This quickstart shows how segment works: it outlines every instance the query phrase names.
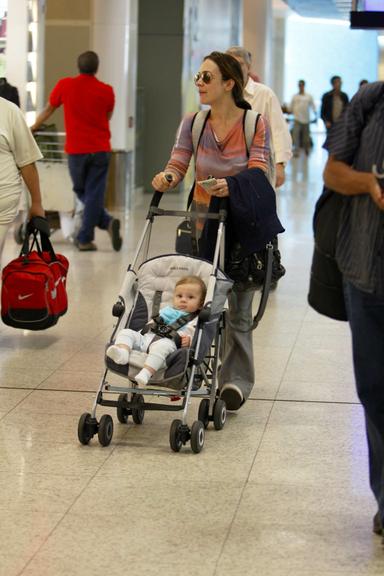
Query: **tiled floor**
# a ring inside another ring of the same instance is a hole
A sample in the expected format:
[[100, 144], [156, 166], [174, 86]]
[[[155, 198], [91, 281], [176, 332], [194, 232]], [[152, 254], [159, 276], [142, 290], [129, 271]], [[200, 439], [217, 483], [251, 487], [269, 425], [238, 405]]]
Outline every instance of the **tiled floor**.
[[[287, 230], [280, 242], [287, 274], [271, 297], [265, 317], [253, 337], [257, 375], [252, 397], [239, 413], [230, 415], [223, 431], [208, 430], [204, 451], [199, 456], [184, 448], [178, 455], [169, 450], [168, 435], [171, 413], [147, 413], [143, 426], [118, 424], [115, 417], [115, 433], [110, 447], [102, 448], [95, 438], [88, 447], [77, 442], [77, 421], [82, 412], [90, 410], [103, 370], [104, 345], [113, 327], [111, 309], [142, 228], [149, 197], [136, 198], [135, 207], [126, 220], [124, 248], [119, 255], [111, 251], [106, 233], [97, 234], [98, 253], [80, 253], [62, 240], [60, 231], [53, 238], [56, 248], [70, 257], [69, 311], [56, 327], [41, 333], [23, 332], [0, 326], [0, 527], [0, 576], [246, 576], [363, 576], [384, 574], [384, 552], [370, 530], [375, 505], [369, 491], [362, 414], [354, 392], [348, 326], [322, 318], [307, 307], [306, 298], [312, 246], [311, 221], [314, 202], [320, 190], [324, 154], [318, 145], [310, 159], [296, 158], [288, 169], [288, 183], [279, 193], [279, 211]], [[172, 248], [174, 220], [160, 219], [154, 230], [154, 250], [164, 252]], [[18, 252], [10, 235], [4, 256], [5, 263]], [[183, 199], [169, 194], [163, 204], [175, 208], [183, 206]], [[100, 409], [98, 415], [113, 410]]]

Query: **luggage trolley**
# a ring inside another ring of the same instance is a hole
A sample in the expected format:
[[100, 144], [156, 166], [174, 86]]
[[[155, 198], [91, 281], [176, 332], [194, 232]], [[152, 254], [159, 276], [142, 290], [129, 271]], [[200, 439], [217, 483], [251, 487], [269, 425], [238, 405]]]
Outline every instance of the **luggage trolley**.
[[[67, 159], [64, 149], [65, 133], [47, 129], [33, 133], [44, 157], [36, 163], [39, 175], [42, 201], [51, 232], [61, 228], [64, 237], [71, 241], [76, 233], [76, 229], [81, 221], [81, 204], [77, 199], [72, 189], [72, 183], [69, 173]], [[26, 234], [28, 206], [27, 194], [22, 201], [22, 210], [14, 229], [14, 238], [17, 243], [22, 244]]]

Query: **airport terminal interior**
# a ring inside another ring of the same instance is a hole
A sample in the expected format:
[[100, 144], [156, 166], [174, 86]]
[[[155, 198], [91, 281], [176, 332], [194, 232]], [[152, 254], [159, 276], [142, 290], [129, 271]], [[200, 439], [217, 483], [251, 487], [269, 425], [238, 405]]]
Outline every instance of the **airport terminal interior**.
[[[313, 244], [312, 215], [323, 185], [322, 172], [328, 155], [322, 147], [326, 135], [320, 122], [312, 127], [313, 148], [308, 156], [302, 152], [286, 165], [286, 183], [276, 191], [278, 214], [286, 230], [278, 239], [286, 274], [270, 296], [265, 314], [254, 334], [255, 385], [249, 399], [238, 412], [229, 412], [222, 431], [208, 425], [203, 452], [194, 454], [187, 443], [177, 454], [169, 448], [169, 431], [173, 412], [146, 412], [143, 424], [119, 423], [115, 408], [98, 406], [97, 415], [112, 414], [115, 423], [112, 442], [103, 448], [95, 436], [86, 447], [78, 442], [77, 431], [80, 414], [91, 411], [104, 370], [104, 353], [115, 323], [112, 310], [143, 229], [152, 194], [131, 185], [127, 206], [110, 206], [113, 215], [122, 221], [123, 248], [114, 253], [107, 233], [96, 231], [97, 252], [81, 252], [57, 229], [51, 237], [55, 250], [70, 259], [67, 287], [69, 302], [68, 313], [48, 330], [36, 332], [0, 325], [0, 576], [244, 576], [376, 576], [384, 574], [384, 550], [380, 538], [371, 532], [372, 518], [377, 509], [368, 484], [367, 451], [363, 412], [355, 392], [349, 324], [329, 319], [310, 309], [307, 300]], [[177, 219], [162, 215], [154, 220], [150, 251], [152, 256], [173, 252]], [[187, 191], [165, 193], [160, 206], [174, 210], [185, 210]], [[8, 234], [2, 258], [2, 266], [20, 253], [11, 228]], [[191, 400], [189, 423], [197, 418], [198, 399]], [[121, 378], [112, 374], [108, 381], [121, 384]]]

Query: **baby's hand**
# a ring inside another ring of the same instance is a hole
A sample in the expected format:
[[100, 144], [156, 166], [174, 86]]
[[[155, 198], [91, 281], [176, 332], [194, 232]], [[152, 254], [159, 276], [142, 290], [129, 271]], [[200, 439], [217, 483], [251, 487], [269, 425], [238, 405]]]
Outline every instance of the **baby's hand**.
[[182, 335], [181, 338], [181, 347], [189, 347], [191, 342], [191, 337], [187, 335]]

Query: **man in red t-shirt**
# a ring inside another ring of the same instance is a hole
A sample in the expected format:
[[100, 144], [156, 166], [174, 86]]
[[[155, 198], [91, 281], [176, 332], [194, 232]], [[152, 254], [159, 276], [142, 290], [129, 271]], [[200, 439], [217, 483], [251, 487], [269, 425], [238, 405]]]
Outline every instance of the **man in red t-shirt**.
[[79, 75], [60, 79], [50, 94], [48, 103], [31, 128], [34, 132], [46, 121], [57, 108], [63, 105], [66, 134], [65, 150], [68, 155], [68, 164], [74, 191], [84, 206], [82, 224], [75, 242], [81, 252], [98, 250], [94, 241], [94, 228], [98, 227], [109, 232], [114, 250], [120, 250], [122, 243], [120, 232], [120, 221], [112, 217], [104, 208], [104, 199], [111, 148], [109, 122], [113, 111], [115, 98], [112, 86], [98, 80], [95, 76], [98, 70], [99, 58], [95, 52], [89, 51], [80, 54], [77, 60]]

